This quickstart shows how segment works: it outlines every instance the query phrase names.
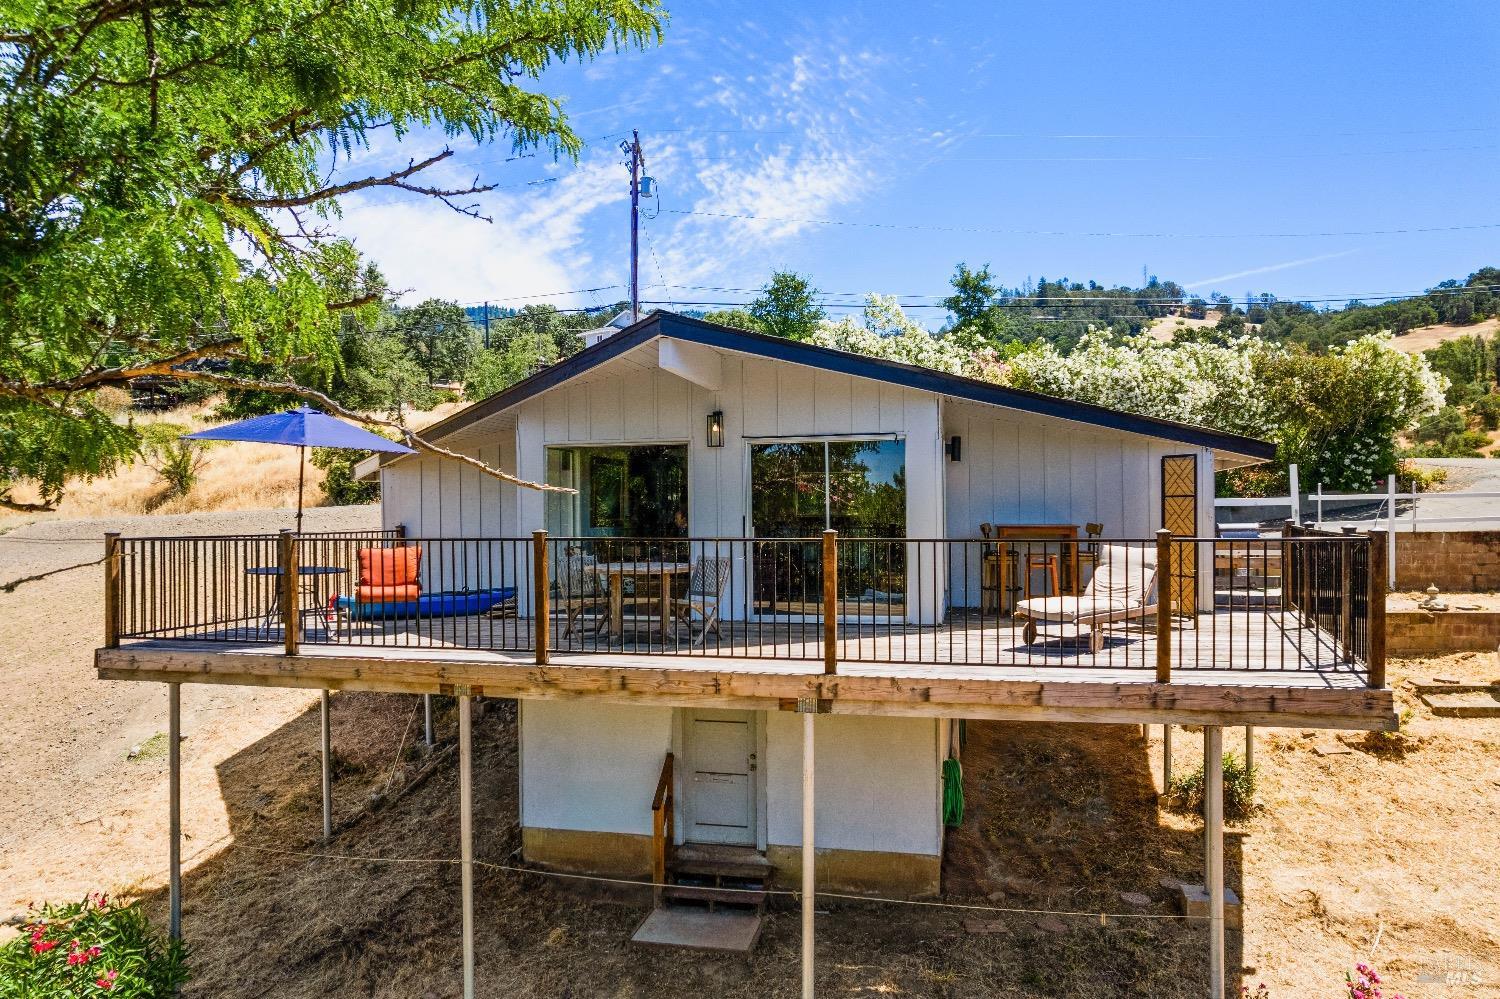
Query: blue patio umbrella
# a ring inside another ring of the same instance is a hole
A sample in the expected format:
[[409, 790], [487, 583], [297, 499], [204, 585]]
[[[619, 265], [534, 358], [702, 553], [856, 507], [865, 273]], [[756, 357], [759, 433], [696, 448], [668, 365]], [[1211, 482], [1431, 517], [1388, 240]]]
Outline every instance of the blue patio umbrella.
[[289, 411], [257, 417], [194, 433], [183, 435], [183, 439], [237, 441], [297, 446], [299, 450], [298, 504], [296, 516], [296, 531], [301, 532], [306, 447], [340, 448], [405, 454], [415, 453], [411, 448], [347, 423], [311, 407], [304, 405]]

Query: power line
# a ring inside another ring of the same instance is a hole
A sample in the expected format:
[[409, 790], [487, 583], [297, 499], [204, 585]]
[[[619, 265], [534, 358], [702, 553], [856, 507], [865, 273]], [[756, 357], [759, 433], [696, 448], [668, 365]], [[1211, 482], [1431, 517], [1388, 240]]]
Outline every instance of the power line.
[[906, 231], [920, 231], [1031, 236], [1139, 238], [1222, 239], [1352, 237], [1500, 229], [1500, 222], [1462, 225], [1338, 231], [1220, 233], [1080, 231], [996, 228], [992, 227], [885, 223], [842, 220], [764, 216], [742, 213], [671, 209], [662, 209], [662, 213], [760, 222]]

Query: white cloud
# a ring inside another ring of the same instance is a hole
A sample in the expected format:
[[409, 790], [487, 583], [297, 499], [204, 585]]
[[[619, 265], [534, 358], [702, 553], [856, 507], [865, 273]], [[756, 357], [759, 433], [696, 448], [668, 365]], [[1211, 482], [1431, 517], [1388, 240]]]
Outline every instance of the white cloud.
[[[596, 262], [586, 244], [587, 226], [595, 212], [628, 198], [615, 155], [599, 155], [562, 174], [555, 183], [457, 200], [461, 203], [476, 202], [493, 223], [463, 216], [432, 200], [415, 194], [396, 195], [383, 190], [344, 199], [345, 213], [339, 229], [380, 266], [396, 290], [411, 289], [411, 298], [441, 297], [466, 302], [487, 298], [496, 300], [612, 283], [621, 280], [623, 261]], [[445, 183], [457, 179], [449, 170], [425, 179], [423, 183]], [[554, 305], [573, 304], [569, 299], [554, 299]]]
[[1191, 289], [1225, 282], [1241, 278], [1280, 271], [1310, 264], [1344, 257], [1359, 252], [1359, 248], [1347, 250], [1272, 264], [1215, 276], [1184, 284], [1184, 288]]

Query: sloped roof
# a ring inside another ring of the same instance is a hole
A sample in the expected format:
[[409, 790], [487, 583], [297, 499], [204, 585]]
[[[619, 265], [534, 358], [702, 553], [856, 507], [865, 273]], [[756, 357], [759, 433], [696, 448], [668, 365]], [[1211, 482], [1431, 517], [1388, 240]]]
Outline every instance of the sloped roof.
[[559, 385], [659, 336], [880, 381], [955, 398], [1203, 447], [1258, 462], [1274, 457], [1275, 445], [1253, 438], [1012, 388], [931, 369], [722, 326], [666, 312], [655, 312], [620, 332], [426, 428], [422, 436], [435, 440], [450, 435]]

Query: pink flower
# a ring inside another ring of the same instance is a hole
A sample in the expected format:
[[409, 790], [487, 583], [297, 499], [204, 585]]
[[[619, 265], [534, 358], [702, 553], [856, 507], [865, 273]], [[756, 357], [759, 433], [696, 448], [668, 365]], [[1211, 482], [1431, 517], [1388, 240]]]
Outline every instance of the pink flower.
[[57, 941], [51, 941], [36, 939], [33, 944], [33, 951], [38, 954], [47, 952], [57, 946]]
[[96, 987], [106, 990], [112, 989], [119, 972], [115, 970], [108, 970], [104, 975], [95, 980]]

